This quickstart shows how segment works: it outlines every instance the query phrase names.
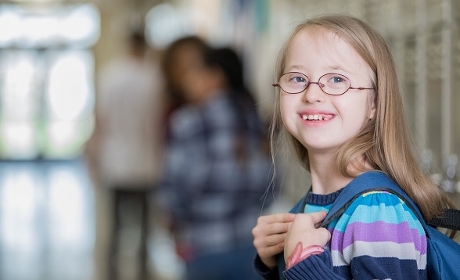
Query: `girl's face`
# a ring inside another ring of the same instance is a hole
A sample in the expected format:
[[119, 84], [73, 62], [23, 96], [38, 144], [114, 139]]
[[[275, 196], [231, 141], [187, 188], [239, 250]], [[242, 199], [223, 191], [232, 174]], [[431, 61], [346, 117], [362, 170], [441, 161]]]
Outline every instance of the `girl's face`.
[[[296, 94], [289, 94], [280, 89], [280, 106], [283, 123], [289, 132], [308, 149], [309, 153], [320, 153], [335, 152], [343, 144], [357, 134], [375, 113], [374, 103], [371, 98], [371, 90], [365, 90], [349, 89], [344, 95], [334, 96], [325, 94], [317, 84], [311, 84], [303, 92]], [[317, 82], [320, 77], [327, 73], [336, 73], [346, 76], [350, 81], [352, 87], [362, 87], [371, 88], [371, 70], [365, 62], [350, 45], [331, 32], [323, 28], [311, 29], [306, 28], [296, 34], [288, 51], [284, 72], [299, 72], [304, 74], [313, 82]]]
[[208, 98], [215, 90], [223, 87], [224, 78], [221, 70], [205, 65], [203, 55], [198, 48], [192, 45], [190, 46], [184, 46], [175, 53], [173, 80], [175, 84], [181, 91], [184, 95], [184, 97], [188, 102], [197, 103], [206, 101]]

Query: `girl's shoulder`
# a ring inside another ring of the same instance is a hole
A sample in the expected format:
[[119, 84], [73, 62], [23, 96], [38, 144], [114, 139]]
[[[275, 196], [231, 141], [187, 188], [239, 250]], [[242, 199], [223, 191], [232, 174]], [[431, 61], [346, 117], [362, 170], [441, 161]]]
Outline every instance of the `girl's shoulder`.
[[351, 225], [363, 227], [376, 227], [393, 228], [397, 231], [403, 229], [409, 229], [417, 232], [420, 236], [425, 234], [423, 227], [417, 217], [406, 203], [395, 194], [385, 191], [370, 191], [362, 194], [354, 200], [339, 219], [335, 223], [330, 225], [335, 228], [335, 229], [344, 232], [347, 227]]
[[355, 267], [363, 266], [368, 271], [396, 265], [401, 269], [401, 273], [412, 273], [415, 268], [422, 273], [426, 267], [427, 244], [426, 235], [423, 228], [417, 218], [407, 205], [397, 195], [383, 191], [369, 191], [357, 197], [341, 216], [328, 226], [331, 233], [331, 238], [329, 245], [334, 262], [334, 266], [347, 267], [353, 262]]

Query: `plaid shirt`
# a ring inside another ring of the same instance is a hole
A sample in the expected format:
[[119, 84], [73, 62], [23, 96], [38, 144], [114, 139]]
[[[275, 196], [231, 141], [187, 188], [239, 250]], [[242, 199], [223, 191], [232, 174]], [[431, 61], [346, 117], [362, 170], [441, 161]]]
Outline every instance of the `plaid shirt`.
[[264, 195], [272, 179], [272, 161], [262, 147], [267, 144], [262, 138], [260, 124], [255, 111], [243, 118], [249, 126], [245, 133], [246, 159], [243, 164], [235, 154], [235, 146], [239, 136], [241, 119], [232, 105], [231, 100], [224, 95], [220, 96], [200, 106], [188, 106], [178, 110], [171, 118], [171, 134], [166, 155], [163, 178], [160, 184], [159, 203], [171, 213], [178, 227], [177, 231], [178, 245], [192, 250], [194, 256], [234, 249], [241, 245], [252, 244], [252, 230], [263, 207], [268, 207]]

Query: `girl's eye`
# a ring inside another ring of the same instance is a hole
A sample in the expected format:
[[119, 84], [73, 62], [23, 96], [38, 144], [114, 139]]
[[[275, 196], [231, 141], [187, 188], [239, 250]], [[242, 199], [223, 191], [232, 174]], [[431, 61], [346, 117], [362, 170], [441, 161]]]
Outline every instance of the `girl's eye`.
[[337, 76], [333, 76], [335, 77], [331, 77], [331, 79], [329, 81], [333, 83], [341, 83], [345, 82], [345, 79], [343, 77]]
[[290, 82], [297, 83], [306, 83], [307, 81], [305, 77], [301, 76], [294, 76], [290, 78]]
[[325, 75], [319, 80], [326, 86], [327, 90], [331, 90], [331, 89], [340, 91], [345, 90], [350, 86], [349, 81], [346, 77], [340, 74], [334, 73], [330, 73]]

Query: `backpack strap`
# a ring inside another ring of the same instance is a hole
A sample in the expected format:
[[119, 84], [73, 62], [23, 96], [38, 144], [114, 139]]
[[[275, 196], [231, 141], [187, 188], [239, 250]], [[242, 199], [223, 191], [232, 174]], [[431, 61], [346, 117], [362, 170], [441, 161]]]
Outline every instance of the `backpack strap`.
[[398, 188], [392, 180], [382, 172], [378, 171], [369, 171], [362, 174], [355, 178], [344, 188], [335, 201], [328, 213], [322, 224], [324, 228], [334, 220], [342, 215], [348, 207], [352, 204], [355, 199], [364, 193], [375, 190], [378, 188], [389, 187], [390, 185], [393, 189]]
[[413, 212], [415, 214], [427, 233], [427, 225], [419, 209], [413, 201], [395, 182], [382, 172], [378, 171], [368, 171], [358, 176], [346, 186], [337, 198], [322, 224], [323, 227], [327, 227], [332, 221], [343, 214], [348, 207], [352, 204], [355, 199], [364, 193], [374, 191], [387, 191], [396, 195], [401, 199], [406, 202], [406, 204]]
[[333, 220], [342, 215], [351, 203], [358, 197], [364, 193], [372, 191], [387, 191], [396, 195], [401, 199], [406, 202], [406, 204], [413, 212], [417, 217], [426, 231], [428, 225], [435, 227], [441, 227], [456, 230], [460, 230], [460, 210], [452, 209], [445, 209], [443, 215], [426, 222], [421, 212], [413, 200], [391, 179], [387, 175], [380, 171], [369, 171], [362, 174], [357, 177], [345, 187], [336, 200], [322, 224], [323, 228], [330, 224]]
[[435, 227], [439, 227], [456, 230], [460, 230], [460, 210], [454, 209], [444, 209], [443, 215], [439, 217], [436, 217], [427, 222], [429, 223], [428, 224]]

